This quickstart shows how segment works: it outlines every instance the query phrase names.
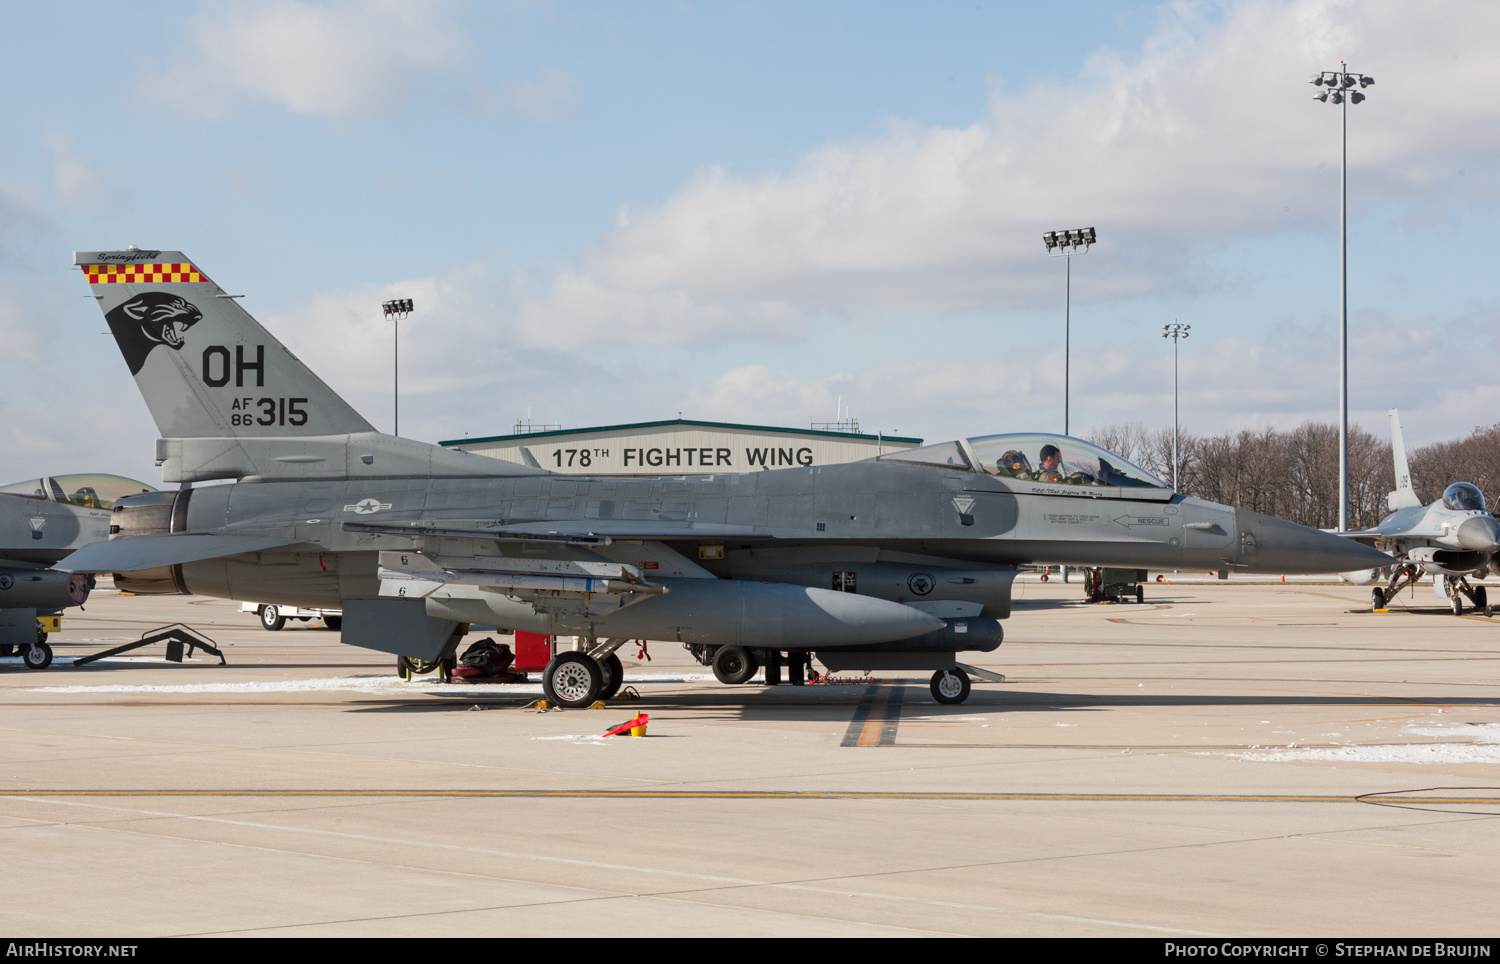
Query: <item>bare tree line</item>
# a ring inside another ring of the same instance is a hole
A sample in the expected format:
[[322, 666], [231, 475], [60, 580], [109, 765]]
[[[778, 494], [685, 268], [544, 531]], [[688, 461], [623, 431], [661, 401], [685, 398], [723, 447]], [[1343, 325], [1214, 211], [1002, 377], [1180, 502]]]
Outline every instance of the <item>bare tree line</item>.
[[[1180, 483], [1174, 487], [1184, 494], [1266, 513], [1317, 528], [1335, 528], [1338, 514], [1338, 428], [1331, 424], [1307, 423], [1285, 432], [1270, 428], [1201, 436], [1185, 431], [1179, 433]], [[1500, 493], [1500, 424], [1476, 428], [1468, 437], [1430, 444], [1408, 452], [1415, 491], [1424, 504], [1438, 499], [1448, 484], [1459, 481], [1473, 482], [1485, 494], [1487, 507], [1493, 510]], [[1388, 513], [1387, 494], [1395, 487], [1391, 447], [1356, 425], [1349, 428], [1350, 527], [1355, 529], [1374, 525]], [[1123, 422], [1092, 429], [1087, 438], [1169, 481], [1173, 480], [1171, 428], [1151, 430], [1139, 422]]]

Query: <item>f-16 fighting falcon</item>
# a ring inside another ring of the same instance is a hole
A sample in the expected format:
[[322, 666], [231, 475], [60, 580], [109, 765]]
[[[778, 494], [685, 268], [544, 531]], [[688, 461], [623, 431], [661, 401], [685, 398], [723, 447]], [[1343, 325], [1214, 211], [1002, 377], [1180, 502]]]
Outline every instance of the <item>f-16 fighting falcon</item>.
[[1486, 509], [1483, 493], [1470, 482], [1456, 482], [1447, 486], [1439, 500], [1424, 506], [1414, 491], [1397, 409], [1389, 410], [1396, 489], [1387, 498], [1391, 513], [1370, 529], [1341, 533], [1346, 537], [1378, 548], [1398, 558], [1394, 565], [1343, 573], [1347, 580], [1362, 585], [1385, 580], [1386, 585], [1372, 588], [1372, 608], [1381, 609], [1405, 586], [1413, 586], [1423, 574], [1434, 576], [1434, 589], [1450, 601], [1454, 614], [1462, 614], [1464, 596], [1478, 609], [1491, 614], [1484, 585], [1470, 585], [1469, 578], [1483, 578], [1487, 571], [1500, 575], [1495, 553], [1500, 549], [1500, 525]]
[[47, 568], [87, 543], [108, 539], [111, 511], [120, 496], [155, 491], [152, 487], [117, 475], [85, 474], [41, 478], [0, 487], [0, 655], [9, 656], [18, 649], [27, 668], [46, 668], [53, 659], [43, 624], [58, 625], [52, 618], [69, 607], [83, 605], [94, 585], [93, 576], [63, 572]]
[[1392, 561], [1376, 550], [1279, 519], [1183, 496], [1129, 461], [1076, 438], [1038, 435], [996, 435], [951, 441], [849, 464], [658, 479], [573, 477], [379, 433], [180, 252], [131, 249], [74, 254], [160, 430], [155, 456], [168, 483], [232, 479], [234, 483], [137, 496], [115, 506], [110, 541], [84, 548], [61, 564], [69, 572], [115, 572], [118, 585], [139, 592], [184, 592], [343, 610], [343, 641], [418, 660], [450, 659], [469, 624], [581, 637], [582, 650], [557, 653], [543, 672], [543, 688], [556, 703], [576, 707], [613, 693], [622, 681], [616, 648], [633, 638], [681, 641], [724, 682], [747, 682], [762, 663], [778, 680], [784, 659], [797, 679], [814, 654], [828, 669], [932, 670], [932, 692], [942, 702], [962, 702], [970, 688], [956, 654], [997, 648], [1017, 566], [1026, 563], [1220, 569], [1271, 573], [1338, 572]]

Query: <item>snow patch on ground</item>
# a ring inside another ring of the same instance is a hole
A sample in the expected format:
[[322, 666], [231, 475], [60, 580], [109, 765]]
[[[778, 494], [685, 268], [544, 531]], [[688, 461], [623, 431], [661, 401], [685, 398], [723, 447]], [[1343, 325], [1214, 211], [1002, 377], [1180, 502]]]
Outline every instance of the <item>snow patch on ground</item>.
[[1408, 735], [1437, 737], [1444, 742], [1308, 748], [1291, 747], [1272, 751], [1229, 754], [1241, 760], [1264, 762], [1309, 761], [1361, 763], [1476, 764], [1500, 764], [1500, 724], [1483, 723], [1458, 726], [1411, 726], [1402, 731]]

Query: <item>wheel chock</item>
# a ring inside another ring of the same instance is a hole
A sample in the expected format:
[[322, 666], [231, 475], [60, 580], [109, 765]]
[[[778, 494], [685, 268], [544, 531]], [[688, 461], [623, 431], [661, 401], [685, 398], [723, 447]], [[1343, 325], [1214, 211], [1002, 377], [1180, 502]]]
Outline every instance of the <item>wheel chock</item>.
[[649, 714], [641, 713], [635, 717], [606, 731], [602, 736], [606, 737], [629, 734], [636, 737], [645, 736]]
[[544, 712], [557, 708], [545, 699], [538, 699], [527, 705], [526, 709]]
[[607, 709], [606, 703], [602, 700], [597, 700], [588, 708], [592, 710]]
[[614, 698], [620, 701], [637, 700], [642, 698], [639, 693], [633, 686], [627, 686], [618, 692]]
[[1387, 608], [1381, 608], [1377, 609], [1372, 609], [1371, 613], [1388, 613], [1390, 610]]

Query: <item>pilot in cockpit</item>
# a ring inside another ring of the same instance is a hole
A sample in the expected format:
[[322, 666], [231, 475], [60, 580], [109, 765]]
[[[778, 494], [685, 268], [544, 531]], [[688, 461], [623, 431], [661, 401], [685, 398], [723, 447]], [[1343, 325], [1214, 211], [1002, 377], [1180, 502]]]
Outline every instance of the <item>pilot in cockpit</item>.
[[1035, 476], [1037, 481], [1050, 482], [1063, 482], [1061, 453], [1058, 447], [1050, 443], [1043, 446], [1040, 451], [1040, 465]]
[[1033, 480], [1033, 474], [1030, 463], [1026, 455], [1018, 450], [1013, 449], [1005, 452], [997, 462], [998, 474], [1005, 475], [1024, 480]]

